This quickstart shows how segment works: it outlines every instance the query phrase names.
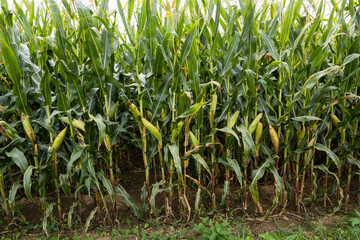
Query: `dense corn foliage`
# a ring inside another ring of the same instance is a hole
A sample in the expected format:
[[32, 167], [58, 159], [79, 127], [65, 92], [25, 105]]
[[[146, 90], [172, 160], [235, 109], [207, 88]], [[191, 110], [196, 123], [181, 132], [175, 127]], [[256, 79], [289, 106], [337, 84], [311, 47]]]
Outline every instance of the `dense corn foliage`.
[[[163, 214], [167, 217], [188, 219], [207, 210], [231, 212], [235, 203], [240, 203], [244, 214], [255, 211], [262, 217], [283, 212], [292, 205], [298, 211], [304, 211], [308, 207], [327, 206], [336, 211], [346, 206], [353, 193], [359, 190], [360, 109], [359, 98], [360, 17], [359, 2], [355, 0], [331, 1], [332, 7], [329, 16], [324, 16], [326, 0], [312, 1], [306, 6], [304, 0], [290, 0], [275, 4], [266, 1], [259, 7], [251, 0], [228, 3], [218, 0], [163, 1], [159, 0], [128, 1], [124, 6], [117, 0], [118, 10], [108, 11], [108, 0], [95, 1], [90, 9], [78, 1], [62, 1], [61, 6], [50, 0], [35, 9], [33, 2], [24, 2], [21, 8], [15, 1], [15, 8], [11, 11], [4, 0], [1, 5], [0, 24], [1, 61], [0, 70], [0, 186], [2, 210], [10, 223], [17, 214], [16, 199], [25, 196], [30, 200], [37, 199], [44, 218], [43, 224], [46, 231], [47, 219], [53, 212], [61, 223], [66, 215], [70, 226], [73, 210], [81, 206], [75, 202], [68, 214], [61, 211], [61, 195], [71, 195], [80, 202], [82, 194], [94, 196], [98, 203], [90, 215], [87, 227], [94, 214], [103, 214], [111, 225], [118, 217], [116, 203], [118, 195], [139, 219]], [[145, 181], [140, 199], [133, 199], [121, 185], [124, 166], [138, 157], [130, 149], [141, 151]], [[272, 206], [264, 208], [262, 193], [258, 188], [265, 183], [274, 186]], [[47, 195], [56, 193], [57, 202], [49, 202]], [[163, 199], [160, 206], [154, 199]]]

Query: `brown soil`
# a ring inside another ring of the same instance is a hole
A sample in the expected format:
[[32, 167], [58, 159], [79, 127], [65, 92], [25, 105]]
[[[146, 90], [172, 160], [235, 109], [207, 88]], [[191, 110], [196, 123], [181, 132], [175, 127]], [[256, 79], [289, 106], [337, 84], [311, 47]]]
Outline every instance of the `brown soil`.
[[[342, 221], [342, 217], [338, 215], [328, 216], [329, 215], [322, 216], [321, 213], [328, 213], [333, 207], [329, 201], [329, 208], [323, 208], [320, 201], [317, 203], [318, 207], [314, 208], [307, 207], [305, 212], [298, 215], [292, 198], [288, 204], [287, 210], [283, 215], [278, 216], [281, 210], [281, 203], [275, 210], [266, 220], [260, 219], [261, 216], [256, 212], [256, 207], [248, 190], [248, 205], [247, 216], [244, 215], [240, 186], [234, 185], [230, 187], [230, 196], [232, 200], [233, 219], [245, 219], [246, 227], [256, 235], [266, 232], [272, 232], [282, 228], [285, 229], [297, 228], [298, 225], [304, 225], [309, 224], [309, 215], [312, 221], [316, 221], [320, 224], [325, 226], [337, 224]], [[122, 172], [125, 180], [119, 181], [139, 207], [141, 203], [141, 190], [145, 181], [145, 177], [141, 155], [132, 157], [132, 159], [128, 159], [130, 167]], [[41, 224], [42, 215], [41, 211], [39, 198], [34, 197], [34, 202], [24, 198], [17, 201], [16, 205], [20, 207], [21, 215], [16, 215], [17, 219], [26, 219], [26, 224]], [[133, 228], [137, 224], [141, 223], [134, 215], [128, 207], [123, 203], [121, 197], [116, 198], [118, 217], [116, 224], [116, 228], [121, 229]], [[91, 212], [96, 206], [96, 201], [93, 196], [82, 195], [80, 203], [74, 212], [73, 221], [79, 221], [80, 226], [84, 226], [87, 218]], [[273, 184], [259, 183], [258, 187], [261, 205], [265, 212], [272, 204], [275, 188]], [[162, 213], [160, 217], [153, 219], [160, 224], [161, 227], [145, 229], [148, 231], [161, 232], [165, 235], [177, 230], [172, 224], [177, 220], [167, 219], [166, 220]], [[96, 214], [89, 229], [89, 235], [93, 234], [96, 229], [112, 229], [103, 210], [101, 210], [100, 214]], [[64, 219], [66, 219], [70, 208], [75, 201], [74, 197], [61, 196], [61, 206]], [[359, 209], [359, 202], [356, 195], [351, 195], [348, 207], [347, 208], [352, 214], [355, 209]], [[188, 187], [189, 195], [189, 204], [193, 209], [197, 187], [195, 184], [193, 189]], [[177, 208], [178, 202], [177, 190], [174, 190], [173, 211], [177, 219], [181, 217]], [[203, 209], [203, 213], [209, 212], [211, 206], [211, 199], [206, 196], [203, 203], [208, 209]], [[164, 195], [159, 194], [156, 199], [159, 208], [164, 205]], [[48, 203], [56, 202], [55, 194], [50, 194], [50, 196], [46, 199]], [[222, 192], [222, 187], [216, 190], [217, 196], [217, 200], [220, 201]], [[53, 217], [57, 220], [57, 209], [54, 205]], [[0, 226], [0, 235], [5, 232], [5, 225]], [[0, 219], [4, 219], [3, 224], [6, 224], [5, 216], [0, 212]], [[192, 216], [190, 221], [198, 222], [199, 218]], [[151, 184], [161, 179], [151, 178]], [[196, 233], [190, 231], [189, 235], [195, 238]], [[218, 210], [217, 214], [225, 214], [224, 210]], [[106, 200], [108, 206], [111, 206], [109, 197]], [[24, 221], [17, 221], [16, 224], [23, 225]], [[71, 235], [71, 232], [64, 232], [65, 235]], [[182, 220], [186, 221], [186, 216], [182, 216]], [[97, 239], [107, 239], [106, 236]], [[43, 234], [43, 232], [38, 232], [34, 234]], [[333, 198], [332, 203], [337, 204]], [[155, 176], [152, 172], [151, 176]], [[357, 182], [352, 185], [357, 185]]]

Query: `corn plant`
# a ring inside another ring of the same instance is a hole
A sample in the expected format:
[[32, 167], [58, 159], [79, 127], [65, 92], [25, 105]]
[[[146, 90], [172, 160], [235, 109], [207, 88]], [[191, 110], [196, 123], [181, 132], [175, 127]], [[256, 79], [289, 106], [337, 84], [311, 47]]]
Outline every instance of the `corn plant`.
[[[2, 208], [10, 224], [16, 214], [16, 198], [25, 197], [39, 204], [43, 213], [43, 227], [47, 233], [47, 220], [56, 205], [59, 223], [63, 221], [62, 195], [70, 195], [76, 200], [68, 215], [70, 227], [72, 214], [81, 208], [82, 195], [93, 196], [97, 205], [86, 221], [85, 231], [96, 214], [104, 214], [109, 224], [114, 224], [118, 219], [116, 196], [121, 196], [123, 201], [139, 219], [165, 214], [167, 218], [179, 217], [187, 221], [197, 215], [225, 210], [227, 214], [240, 205], [244, 215], [251, 215], [255, 210], [263, 218], [275, 213], [282, 214], [291, 204], [301, 211], [321, 205], [336, 211], [348, 205], [359, 181], [355, 178], [360, 172], [359, 153], [359, 118], [360, 114], [359, 73], [360, 41], [359, 35], [360, 13], [359, 2], [355, 0], [336, 2], [331, 0], [331, 12], [326, 11], [326, 1], [309, 2], [298, 0], [259, 3], [249, 0], [236, 2], [215, 0], [190, 1], [132, 0], [123, 5], [117, 0], [117, 9], [109, 10], [109, 0], [94, 1], [90, 8], [78, 0], [57, 2], [50, 0], [36, 7], [34, 1], [16, 1], [11, 9], [3, 0], [0, 15], [0, 93], [0, 191]], [[122, 187], [124, 165], [136, 157], [129, 149], [134, 149], [142, 155], [144, 186], [139, 190], [142, 199], [135, 199]], [[264, 209], [263, 184], [273, 185], [274, 192], [269, 207]], [[159, 193], [164, 200], [161, 209], [155, 201]], [[48, 190], [56, 193], [56, 202], [50, 202]]]

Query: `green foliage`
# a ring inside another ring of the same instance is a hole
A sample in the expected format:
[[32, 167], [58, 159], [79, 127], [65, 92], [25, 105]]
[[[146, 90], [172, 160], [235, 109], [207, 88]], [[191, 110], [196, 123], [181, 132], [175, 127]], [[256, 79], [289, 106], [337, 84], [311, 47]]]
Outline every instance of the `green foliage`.
[[[118, 10], [107, 11], [109, 0], [95, 1], [90, 8], [78, 1], [62, 1], [61, 7], [51, 0], [35, 8], [33, 3], [24, 5], [24, 10], [16, 2], [14, 10], [9, 10], [6, 1], [1, 1], [0, 22], [0, 182], [1, 208], [9, 225], [20, 212], [15, 200], [25, 197], [40, 204], [44, 233], [51, 232], [50, 218], [73, 227], [73, 216], [82, 211], [81, 197], [86, 194], [97, 200], [83, 227], [85, 233], [97, 217], [103, 217], [113, 227], [117, 221], [119, 201], [123, 201], [139, 220], [163, 214], [169, 219], [178, 216], [187, 221], [207, 208], [213, 212], [222, 208], [229, 214], [239, 200], [245, 215], [254, 210], [264, 219], [277, 209], [284, 213], [291, 201], [300, 213], [304, 208], [332, 204], [330, 212], [338, 211], [348, 203], [359, 174], [360, 59], [359, 0], [331, 2], [331, 16], [324, 16], [326, 1], [309, 1], [296, 0], [264, 3], [261, 7], [254, 1], [178, 1], [166, 2], [154, 0], [130, 1], [124, 6], [117, 0]], [[121, 184], [123, 174], [141, 151], [145, 183], [136, 186], [142, 195], [136, 200]], [[209, 222], [210, 231], [201, 233], [209, 237], [233, 237], [225, 223]], [[263, 204], [264, 198], [260, 185], [266, 183], [274, 186], [272, 204]], [[65, 194], [72, 196], [75, 202], [68, 212], [64, 212], [62, 198]], [[251, 209], [250, 201], [254, 201], [256, 209]], [[138, 238], [142, 232], [133, 232]], [[50, 197], [54, 191], [56, 200]]]
[[200, 223], [193, 228], [193, 230], [197, 231], [200, 235], [201, 237], [198, 239], [207, 239], [220, 240], [231, 239], [235, 239], [235, 235], [230, 231], [231, 229], [228, 222], [224, 221], [215, 221], [211, 219], [207, 218], [203, 218], [201, 223]]

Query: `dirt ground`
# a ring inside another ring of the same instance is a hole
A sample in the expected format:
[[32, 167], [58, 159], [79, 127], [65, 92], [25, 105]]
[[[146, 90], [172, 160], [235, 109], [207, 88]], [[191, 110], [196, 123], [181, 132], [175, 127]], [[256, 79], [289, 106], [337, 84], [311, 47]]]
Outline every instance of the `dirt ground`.
[[[313, 221], [325, 226], [335, 225], [343, 221], [343, 214], [352, 213], [359, 208], [359, 202], [356, 195], [351, 195], [349, 203], [346, 209], [334, 214], [329, 214], [333, 208], [329, 202], [330, 207], [326, 208], [322, 207], [322, 203], [318, 202], [315, 207], [307, 206], [305, 211], [298, 214], [291, 198], [285, 213], [280, 214], [281, 206], [275, 209], [266, 219], [262, 219], [256, 211], [255, 205], [250, 196], [248, 198], [249, 205], [245, 216], [243, 206], [239, 199], [239, 186], [233, 185], [230, 190], [232, 200], [232, 215], [228, 217], [222, 209], [211, 217], [215, 217], [219, 215], [243, 222], [248, 230], [249, 230], [256, 236], [262, 233], [275, 231], [279, 229], [295, 229], [300, 225], [312, 224]], [[93, 234], [97, 231], [112, 231], [109, 229], [129, 229], [129, 227], [142, 226], [147, 223], [138, 220], [127, 206], [123, 203], [121, 197], [116, 197], [116, 207], [118, 214], [118, 221], [116, 221], [114, 227], [110, 226], [103, 210], [92, 219], [87, 236]], [[18, 200], [16, 205], [20, 207], [17, 215], [13, 222], [12, 229], [17, 229], [26, 226], [41, 226], [42, 214], [40, 210], [40, 203], [39, 198], [35, 197], [33, 202], [25, 198]], [[132, 161], [129, 167], [122, 174], [124, 179], [120, 183], [139, 206], [141, 202], [141, 189], [145, 181], [143, 167], [141, 161]], [[175, 219], [167, 219], [163, 216], [153, 218], [152, 221], [157, 223], [156, 227], [150, 224], [146, 231], [157, 233], [172, 234], [191, 225], [186, 223], [186, 216], [182, 218], [182, 222], [177, 220], [181, 218], [178, 209], [174, 208]], [[93, 196], [81, 195], [80, 202], [75, 209], [72, 219], [73, 222], [77, 222], [80, 233], [82, 228], [91, 212], [97, 205]], [[264, 182], [258, 185], [260, 196], [260, 203], [265, 211], [271, 206], [275, 190], [274, 185], [267, 184]], [[66, 196], [62, 196], [61, 202], [64, 219], [67, 219], [70, 208], [75, 201], [74, 197]], [[7, 227], [5, 215], [0, 215], [0, 219], [4, 219], [0, 228], [0, 234], [10, 235], [14, 233]], [[30, 238], [44, 233], [40, 227], [38, 229], [30, 230], [24, 236]], [[62, 229], [57, 233], [63, 236], [72, 236], [73, 232], [70, 230]], [[55, 194], [50, 193], [47, 198], [47, 202], [51, 203], [56, 201]], [[190, 221], [193, 225], [202, 220], [198, 217], [191, 216]], [[162, 196], [156, 197], [157, 205], [162, 206], [164, 202]], [[195, 196], [197, 187], [189, 190], [191, 196]], [[189, 228], [188, 235], [196, 237], [196, 233]], [[189, 199], [190, 206], [194, 206], [194, 197]], [[221, 198], [222, 189], [218, 188], [218, 199]], [[204, 205], [211, 206], [211, 201], [207, 198], [208, 202], [203, 202]], [[177, 206], [177, 197], [175, 194], [173, 204]], [[57, 211], [55, 206], [53, 216], [57, 218]], [[106, 199], [109, 206], [110, 200]], [[205, 214], [207, 209], [202, 209]], [[156, 179], [150, 179], [154, 183]], [[102, 238], [106, 239], [107, 235]]]

